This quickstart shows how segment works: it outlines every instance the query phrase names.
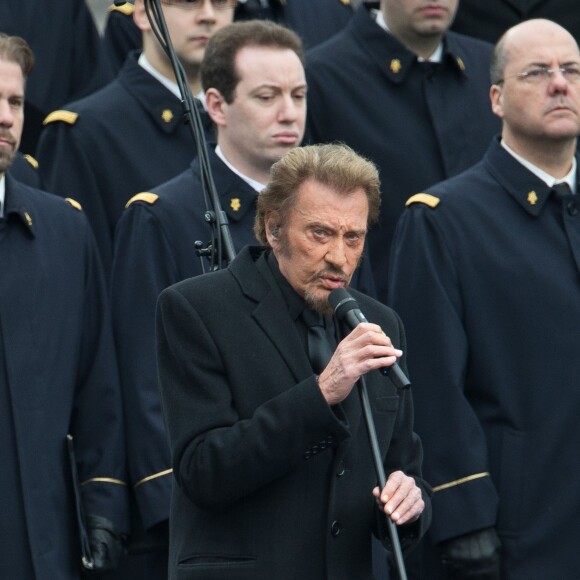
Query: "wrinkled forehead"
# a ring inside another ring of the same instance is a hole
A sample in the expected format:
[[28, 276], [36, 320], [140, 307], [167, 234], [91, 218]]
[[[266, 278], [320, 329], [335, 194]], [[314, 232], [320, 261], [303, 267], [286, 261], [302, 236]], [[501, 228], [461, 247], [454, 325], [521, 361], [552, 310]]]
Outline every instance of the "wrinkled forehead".
[[549, 65], [569, 63], [580, 63], [580, 52], [577, 44], [573, 37], [564, 29], [553, 22], [540, 20], [526, 22], [514, 28], [506, 35], [504, 51], [506, 69], [522, 69], [527, 66], [544, 64]]

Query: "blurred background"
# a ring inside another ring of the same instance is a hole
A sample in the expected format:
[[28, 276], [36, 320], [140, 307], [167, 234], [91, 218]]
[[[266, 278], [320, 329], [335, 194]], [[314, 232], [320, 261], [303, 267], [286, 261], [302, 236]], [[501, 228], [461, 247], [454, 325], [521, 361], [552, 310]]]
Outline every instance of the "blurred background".
[[93, 14], [97, 25], [100, 31], [102, 32], [107, 8], [113, 4], [113, 0], [87, 0], [87, 3]]

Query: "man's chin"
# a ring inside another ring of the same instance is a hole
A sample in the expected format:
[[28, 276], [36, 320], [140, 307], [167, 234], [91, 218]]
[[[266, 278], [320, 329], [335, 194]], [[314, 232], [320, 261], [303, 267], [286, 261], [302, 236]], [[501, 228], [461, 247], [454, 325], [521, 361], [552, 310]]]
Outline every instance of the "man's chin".
[[304, 299], [308, 306], [314, 311], [324, 315], [332, 315], [333, 311], [328, 301], [328, 297], [331, 291], [318, 290], [316, 293], [308, 290], [306, 290], [304, 295]]

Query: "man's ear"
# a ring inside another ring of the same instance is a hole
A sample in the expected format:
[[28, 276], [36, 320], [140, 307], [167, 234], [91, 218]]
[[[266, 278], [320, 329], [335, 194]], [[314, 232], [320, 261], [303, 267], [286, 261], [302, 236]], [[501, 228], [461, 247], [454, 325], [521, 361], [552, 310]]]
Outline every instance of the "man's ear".
[[210, 117], [216, 126], [225, 126], [227, 121], [227, 116], [226, 116], [228, 104], [226, 103], [224, 98], [218, 90], [214, 88], [208, 88], [205, 94], [206, 104], [206, 109]]
[[134, 4], [133, 19], [137, 27], [142, 31], [151, 31], [151, 25], [147, 16], [144, 4], [144, 0], [135, 0]]
[[275, 214], [272, 214], [265, 219], [265, 231], [266, 237], [270, 246], [275, 250], [278, 246], [280, 238], [280, 231], [279, 216]]
[[492, 112], [497, 116], [503, 120], [503, 91], [500, 85], [495, 84], [491, 86], [490, 91], [490, 99]]

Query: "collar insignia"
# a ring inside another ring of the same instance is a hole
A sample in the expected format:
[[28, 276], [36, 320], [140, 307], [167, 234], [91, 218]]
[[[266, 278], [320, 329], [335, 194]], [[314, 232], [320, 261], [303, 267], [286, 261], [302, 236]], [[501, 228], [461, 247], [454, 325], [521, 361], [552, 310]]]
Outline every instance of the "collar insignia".
[[170, 123], [173, 119], [174, 117], [173, 112], [169, 109], [164, 109], [161, 115], [162, 120], [166, 123]]
[[537, 202], [538, 201], [538, 197], [535, 191], [532, 191], [528, 193], [527, 200], [530, 205], [535, 205]]
[[401, 71], [402, 67], [401, 61], [398, 59], [392, 59], [390, 65], [390, 69], [394, 74], [398, 74]]
[[234, 212], [236, 212], [240, 210], [241, 206], [241, 202], [239, 198], [232, 198], [230, 202], [230, 206]]

